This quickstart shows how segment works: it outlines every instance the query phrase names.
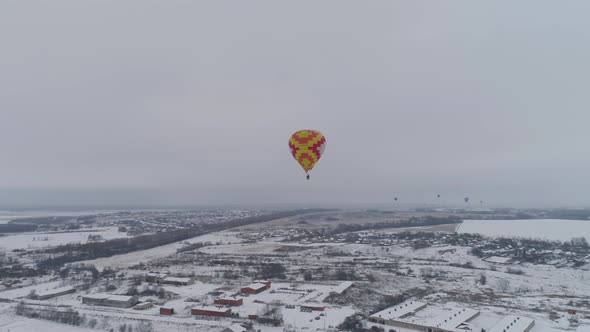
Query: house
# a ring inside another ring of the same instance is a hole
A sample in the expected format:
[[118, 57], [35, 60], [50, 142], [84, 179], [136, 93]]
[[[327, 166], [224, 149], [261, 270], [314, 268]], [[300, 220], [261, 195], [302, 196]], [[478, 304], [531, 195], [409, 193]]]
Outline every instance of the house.
[[163, 315], [173, 315], [174, 313], [174, 309], [169, 307], [161, 307], [160, 310], [160, 314]]
[[63, 287], [49, 290], [45, 291], [41, 291], [35, 294], [34, 299], [40, 300], [44, 300], [63, 295], [68, 294], [74, 293], [76, 290], [75, 288], [68, 286], [67, 287]]
[[244, 305], [243, 304], [243, 298], [239, 297], [233, 298], [235, 297], [220, 297], [214, 300], [214, 305], [238, 306]]
[[116, 295], [104, 293], [98, 293], [94, 294], [89, 294], [82, 297], [82, 304], [92, 305], [107, 306], [112, 307], [127, 308], [131, 307], [138, 303], [137, 297], [133, 296]]
[[212, 306], [204, 306], [202, 307], [198, 307], [191, 309], [191, 313], [192, 315], [196, 315], [212, 317], [225, 317], [230, 316], [232, 312], [230, 308], [223, 308]]
[[270, 282], [266, 283], [254, 283], [240, 289], [240, 292], [244, 294], [257, 294], [261, 292], [270, 288]]

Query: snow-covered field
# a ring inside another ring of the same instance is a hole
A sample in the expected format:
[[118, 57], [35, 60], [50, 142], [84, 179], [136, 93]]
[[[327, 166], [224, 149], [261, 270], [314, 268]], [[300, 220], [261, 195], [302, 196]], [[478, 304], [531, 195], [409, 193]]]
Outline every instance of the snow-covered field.
[[33, 232], [11, 235], [0, 237], [0, 247], [10, 251], [17, 249], [32, 249], [55, 246], [73, 243], [87, 243], [89, 235], [99, 235], [106, 240], [117, 238], [123, 238], [128, 237], [126, 233], [118, 231], [116, 227], [106, 227], [86, 231], [56, 232]]
[[577, 237], [584, 237], [590, 241], [590, 220], [570, 220], [548, 219], [529, 219], [527, 220], [465, 220], [457, 229], [457, 233], [476, 233], [487, 236], [534, 238], [552, 240], [567, 241]]

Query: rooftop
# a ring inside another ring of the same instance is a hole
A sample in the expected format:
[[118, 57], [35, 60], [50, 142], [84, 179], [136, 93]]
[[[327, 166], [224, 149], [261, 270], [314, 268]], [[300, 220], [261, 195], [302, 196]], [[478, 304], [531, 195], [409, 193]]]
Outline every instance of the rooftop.
[[349, 281], [345, 281], [341, 283], [333, 288], [332, 291], [333, 292], [340, 294], [353, 285], [353, 282]]
[[73, 290], [74, 288], [70, 286], [65, 286], [67, 287], [62, 287], [48, 290], [37, 292], [36, 295], [40, 296], [44, 296], [61, 293], [61, 292], [65, 292]]
[[525, 317], [519, 316], [510, 315], [505, 317], [492, 328], [489, 332], [524, 332], [534, 321], [533, 319]]
[[260, 283], [253, 283], [243, 288], [250, 288], [256, 290], [263, 289], [261, 288], [266, 288], [266, 284]]
[[232, 309], [227, 308], [212, 306], [196, 306], [198, 307], [194, 307], [191, 309], [201, 310], [205, 310], [209, 311], [214, 312], [224, 313]]
[[399, 305], [391, 307], [376, 313], [372, 314], [370, 317], [386, 319], [387, 320], [398, 319], [410, 314], [416, 311], [421, 309], [426, 306], [426, 303], [413, 301], [406, 301]]
[[82, 296], [85, 298], [100, 300], [108, 300], [125, 302], [129, 301], [133, 298], [132, 296], [120, 295], [116, 295], [104, 293], [97, 293], [93, 294], [90, 294]]
[[445, 329], [452, 330], [458, 327], [462, 324], [479, 314], [479, 311], [473, 309], [463, 308], [458, 308], [451, 311], [438, 316], [432, 320], [426, 322], [426, 325]]

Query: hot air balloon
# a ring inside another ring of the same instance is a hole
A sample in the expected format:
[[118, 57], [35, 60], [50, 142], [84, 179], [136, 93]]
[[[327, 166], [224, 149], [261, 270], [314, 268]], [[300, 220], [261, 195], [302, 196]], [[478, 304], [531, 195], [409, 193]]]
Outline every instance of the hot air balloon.
[[465, 203], [468, 203], [469, 202], [469, 198], [467, 197], [464, 198]]
[[442, 196], [439, 194], [437, 194], [437, 198], [440, 198]]
[[396, 197], [395, 196], [394, 201], [398, 201], [398, 197]]
[[303, 169], [307, 175], [307, 179], [309, 180], [309, 171], [312, 170], [323, 154], [326, 146], [326, 139], [318, 130], [300, 130], [292, 135], [289, 140], [289, 147], [293, 156]]

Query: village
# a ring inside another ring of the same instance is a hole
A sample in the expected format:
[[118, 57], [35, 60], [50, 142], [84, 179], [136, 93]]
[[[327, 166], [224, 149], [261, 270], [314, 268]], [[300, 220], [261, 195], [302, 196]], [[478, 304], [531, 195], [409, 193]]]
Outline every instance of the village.
[[[480, 234], [455, 232], [462, 216], [449, 216], [448, 211], [432, 218], [420, 211], [414, 215], [408, 211], [395, 215], [372, 212], [317, 211], [285, 216], [262, 222], [246, 217], [247, 223], [237, 222], [237, 227], [210, 232], [161, 246], [64, 264], [58, 268], [27, 276], [14, 273], [0, 280], [0, 330], [5, 326], [16, 332], [24, 332], [18, 328], [25, 319], [29, 327], [41, 321], [59, 325], [60, 331], [70, 332], [68, 328], [119, 332], [192, 331], [258, 331], [263, 332], [334, 331], [457, 332], [461, 331], [526, 332], [577, 331], [590, 323], [590, 290], [587, 285], [590, 278], [588, 248], [582, 240], [556, 241], [537, 239], [490, 237]], [[47, 254], [37, 259], [38, 248], [17, 247], [17, 242], [7, 242], [14, 248], [1, 256], [7, 269], [15, 258], [25, 268], [52, 258], [54, 247], [41, 248]], [[83, 249], [110, 242], [104, 239], [90, 246], [72, 247]], [[10, 236], [40, 236], [33, 232]]]

